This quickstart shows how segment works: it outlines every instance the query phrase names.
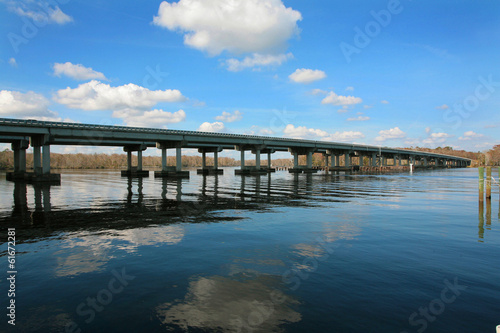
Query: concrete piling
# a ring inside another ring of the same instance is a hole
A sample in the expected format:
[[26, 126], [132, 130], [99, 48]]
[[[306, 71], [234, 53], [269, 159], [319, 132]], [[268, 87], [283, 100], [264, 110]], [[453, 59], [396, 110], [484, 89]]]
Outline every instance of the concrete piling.
[[492, 179], [491, 174], [491, 167], [487, 167], [486, 170], [486, 199], [491, 199], [491, 183]]
[[481, 201], [481, 203], [484, 199], [484, 167], [480, 167], [478, 168], [479, 172], [479, 201]]

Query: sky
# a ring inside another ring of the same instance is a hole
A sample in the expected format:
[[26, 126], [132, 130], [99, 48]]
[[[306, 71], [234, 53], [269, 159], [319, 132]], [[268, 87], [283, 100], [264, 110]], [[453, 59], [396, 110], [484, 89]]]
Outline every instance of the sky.
[[500, 143], [500, 2], [495, 1], [327, 0], [194, 0], [160, 1], [0, 0], [0, 117], [234, 133], [333, 141], [393, 147], [450, 147], [483, 152]]

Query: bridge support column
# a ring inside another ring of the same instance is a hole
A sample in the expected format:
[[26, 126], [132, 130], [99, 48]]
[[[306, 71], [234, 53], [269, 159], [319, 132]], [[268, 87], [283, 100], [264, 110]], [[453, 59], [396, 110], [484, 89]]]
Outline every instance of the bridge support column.
[[33, 165], [34, 173], [26, 173], [24, 178], [28, 181], [37, 182], [47, 182], [52, 183], [59, 184], [61, 179], [60, 174], [54, 174], [50, 172], [50, 148], [51, 138], [49, 135], [31, 136], [31, 144], [33, 147]]
[[361, 168], [364, 164], [364, 157], [365, 156], [361, 155], [359, 157], [359, 165]]
[[[318, 169], [313, 169], [312, 166], [312, 155], [316, 150], [316, 148], [296, 147], [292, 147], [294, 148], [289, 148], [289, 152], [293, 154], [294, 158], [294, 166], [292, 169], [288, 169], [290, 173], [314, 173], [318, 172]], [[298, 162], [298, 156], [301, 155], [306, 155], [306, 165], [304, 166], [300, 166]]]
[[336, 154], [335, 157], [335, 167], [340, 167], [340, 154]]
[[142, 152], [140, 149], [137, 153], [138, 158], [137, 171], [140, 172], [142, 171]]
[[372, 167], [376, 167], [377, 165], [377, 155], [376, 153], [372, 153], [371, 160], [371, 165]]
[[[275, 168], [271, 168], [271, 154], [275, 152], [275, 150], [267, 148], [265, 145], [243, 145], [239, 146], [235, 146], [235, 149], [241, 152], [241, 169], [235, 171], [235, 175], [253, 175], [264, 174], [270, 172], [275, 172]], [[244, 155], [246, 150], [250, 150], [255, 156], [255, 166], [245, 166], [245, 157]], [[261, 154], [263, 153], [267, 154], [267, 166], [262, 168], [261, 164]]]
[[325, 162], [324, 161], [325, 165], [325, 171], [328, 172], [329, 168], [329, 154], [327, 153], [324, 154]]
[[16, 141], [11, 144], [12, 149], [14, 154], [14, 171], [6, 173], [6, 180], [22, 180], [27, 177], [26, 168], [26, 150], [29, 146], [29, 141], [24, 139], [22, 140]]
[[[139, 144], [137, 145], [126, 146], [122, 149], [127, 153], [127, 169], [121, 171], [121, 175], [125, 177], [149, 177], [149, 171], [142, 169], [142, 151], [146, 150], [147, 148], [145, 145]], [[132, 167], [132, 152], [137, 151], [137, 158], [138, 162], [136, 167]]]
[[[182, 158], [181, 156], [182, 152], [181, 148], [183, 142], [171, 141], [156, 142], [156, 148], [161, 149], [162, 159], [162, 166], [161, 171], [155, 171], [154, 174], [155, 177], [164, 177], [185, 178], [189, 178], [189, 171], [182, 171]], [[176, 166], [167, 166], [167, 149], [174, 148], [176, 149]]]
[[345, 167], [350, 167], [351, 165], [351, 158], [350, 153], [345, 153], [345, 164], [344, 162]]
[[[218, 166], [218, 152], [222, 152], [222, 147], [209, 147], [207, 148], [199, 148], [198, 150], [202, 155], [202, 167], [201, 169], [197, 169], [197, 174], [210, 175], [224, 174], [223, 173], [223, 169], [219, 169]], [[209, 152], [213, 152], [214, 156], [213, 161], [214, 165], [212, 166], [207, 166], [206, 163], [206, 153]]]

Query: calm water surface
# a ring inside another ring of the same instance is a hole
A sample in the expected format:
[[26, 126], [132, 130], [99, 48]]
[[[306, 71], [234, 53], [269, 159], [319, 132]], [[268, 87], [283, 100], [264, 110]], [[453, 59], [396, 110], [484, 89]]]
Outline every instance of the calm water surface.
[[[62, 171], [62, 186], [41, 187], [7, 182], [4, 174], [0, 174], [0, 222], [3, 231], [0, 263], [5, 277], [7, 269], [7, 227], [15, 227], [17, 240], [16, 327], [7, 326], [6, 312], [7, 300], [3, 298], [1, 330], [24, 332], [193, 332], [492, 332], [500, 322], [500, 231], [498, 186], [494, 186], [492, 203], [479, 210], [477, 189], [477, 169], [457, 169], [386, 175], [292, 175], [285, 172], [257, 177], [236, 177], [232, 168], [226, 168], [224, 176], [198, 176], [192, 171], [190, 180], [130, 179], [120, 177], [119, 171]], [[7, 293], [7, 283], [0, 283], [2, 295]]]

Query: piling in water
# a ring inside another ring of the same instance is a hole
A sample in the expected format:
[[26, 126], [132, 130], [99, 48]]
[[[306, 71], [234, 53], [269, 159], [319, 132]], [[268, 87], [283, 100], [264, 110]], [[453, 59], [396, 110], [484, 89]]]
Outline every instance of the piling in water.
[[491, 167], [487, 167], [486, 170], [486, 200], [491, 199], [491, 183], [492, 179], [491, 174]]
[[484, 199], [484, 167], [480, 167], [478, 168], [479, 172], [479, 201], [481, 201], [481, 203]]

